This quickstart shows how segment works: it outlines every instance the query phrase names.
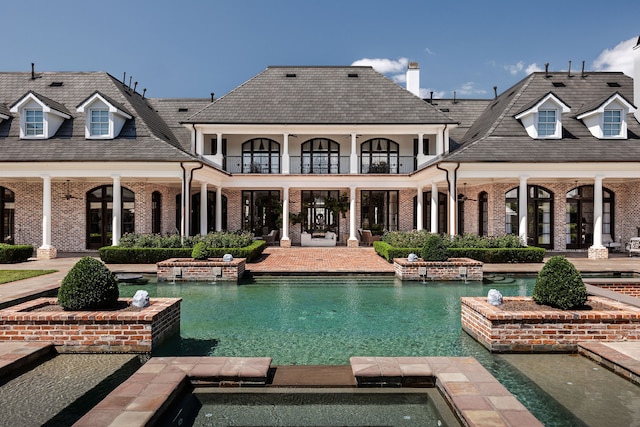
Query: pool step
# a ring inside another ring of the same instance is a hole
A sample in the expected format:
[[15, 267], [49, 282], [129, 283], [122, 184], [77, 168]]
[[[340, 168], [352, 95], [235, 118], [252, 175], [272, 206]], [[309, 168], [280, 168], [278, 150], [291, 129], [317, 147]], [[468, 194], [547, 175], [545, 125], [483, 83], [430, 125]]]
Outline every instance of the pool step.
[[350, 366], [324, 366], [297, 365], [293, 366], [276, 366], [273, 379], [269, 386], [275, 387], [354, 387], [357, 385]]

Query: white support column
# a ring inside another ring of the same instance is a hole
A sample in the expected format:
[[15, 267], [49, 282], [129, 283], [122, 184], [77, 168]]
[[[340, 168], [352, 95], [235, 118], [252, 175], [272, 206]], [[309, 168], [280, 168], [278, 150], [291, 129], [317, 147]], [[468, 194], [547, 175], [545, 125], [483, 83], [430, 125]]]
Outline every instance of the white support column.
[[200, 234], [204, 236], [208, 233], [208, 186], [206, 182], [202, 182], [200, 187]]
[[121, 235], [122, 213], [122, 198], [121, 183], [120, 176], [116, 175], [113, 175], [113, 193], [112, 216], [112, 246], [118, 246]]
[[443, 135], [441, 132], [437, 132], [436, 135], [436, 155], [440, 156], [441, 155], [443, 154], [443, 150], [444, 144], [443, 139]]
[[453, 179], [449, 183], [449, 196], [448, 200], [449, 222], [449, 236], [456, 236], [456, 227], [457, 223], [456, 222], [457, 206], [456, 187], [455, 183]]
[[222, 187], [217, 185], [216, 190], [216, 196], [215, 219], [215, 230], [218, 231], [222, 231]]
[[527, 209], [528, 193], [527, 184], [528, 176], [522, 175], [524, 176], [520, 176], [519, 191], [518, 207], [519, 219], [519, 236], [525, 246], [527, 245], [528, 239], [528, 218]]
[[289, 134], [284, 132], [283, 137], [283, 152], [281, 160], [281, 168], [282, 174], [290, 174], [290, 167], [289, 144]]
[[430, 232], [436, 234], [438, 233], [438, 188], [436, 183], [432, 183], [431, 190], [431, 201], [430, 205], [431, 211], [431, 217]]
[[359, 245], [358, 240], [356, 236], [356, 187], [352, 186], [350, 189], [350, 193], [349, 198], [350, 202], [349, 215], [349, 238], [347, 244], [348, 247], [358, 247]]
[[196, 132], [195, 146], [196, 154], [203, 155], [204, 153], [204, 137], [201, 129], [197, 127]]
[[51, 177], [48, 175], [42, 175], [43, 183], [43, 195], [42, 218], [42, 245], [37, 250], [37, 259], [53, 259], [57, 257], [57, 249], [51, 245], [52, 204], [51, 187]]
[[418, 185], [417, 189], [417, 193], [416, 220], [416, 229], [419, 231], [423, 229], [423, 194], [422, 186]]
[[290, 247], [291, 243], [290, 238], [288, 234], [289, 230], [289, 186], [283, 186], [283, 191], [282, 214], [282, 235], [280, 243], [282, 247]]
[[593, 236], [593, 246], [596, 248], [603, 248], [602, 239], [603, 211], [603, 176], [596, 176], [594, 183], [594, 213]]
[[221, 133], [217, 133], [216, 136], [216, 153], [212, 153], [214, 161], [214, 163], [222, 167], [224, 161], [222, 148], [223, 142], [223, 134]]
[[353, 133], [351, 135], [351, 143], [350, 166], [350, 173], [353, 174], [357, 174], [358, 172], [358, 167], [357, 144], [357, 134]]
[[418, 143], [417, 154], [416, 159], [417, 157], [417, 163], [418, 167], [424, 163], [425, 162], [424, 149], [424, 134], [419, 132], [418, 137]]

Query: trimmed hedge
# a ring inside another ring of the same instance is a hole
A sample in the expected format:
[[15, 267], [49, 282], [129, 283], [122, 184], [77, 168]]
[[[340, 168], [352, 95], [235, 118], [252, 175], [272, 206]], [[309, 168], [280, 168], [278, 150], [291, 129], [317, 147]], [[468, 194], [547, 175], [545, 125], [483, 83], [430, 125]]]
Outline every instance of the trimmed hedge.
[[547, 305], [564, 310], [583, 307], [587, 301], [587, 290], [580, 274], [573, 264], [567, 260], [564, 256], [554, 256], [549, 259], [540, 272], [537, 277], [532, 296], [535, 302], [539, 304]]
[[[108, 264], [154, 264], [172, 258], [192, 258], [192, 248], [124, 248], [116, 246], [108, 246], [99, 249], [99, 254], [102, 261]], [[207, 253], [210, 258], [222, 258], [224, 254], [229, 253], [235, 258], [246, 258], [248, 263], [260, 256], [266, 246], [266, 242], [262, 240], [257, 240], [250, 245], [242, 248], [207, 248]]]
[[62, 281], [58, 293], [58, 303], [62, 306], [64, 310], [79, 310], [108, 309], [116, 306], [118, 301], [119, 291], [115, 274], [108, 269], [103, 263], [92, 257], [87, 256], [80, 259], [70, 270]]
[[12, 245], [0, 243], [0, 264], [17, 263], [24, 262], [34, 255], [33, 254], [34, 249], [32, 245]]
[[[544, 256], [546, 251], [542, 248], [532, 247], [526, 247], [522, 248], [448, 248], [451, 257], [456, 258], [470, 258], [485, 263], [534, 263], [543, 262]], [[377, 253], [389, 262], [393, 262], [393, 258], [407, 258], [410, 253], [421, 254], [421, 248], [396, 248], [385, 242], [374, 242], [373, 246]]]

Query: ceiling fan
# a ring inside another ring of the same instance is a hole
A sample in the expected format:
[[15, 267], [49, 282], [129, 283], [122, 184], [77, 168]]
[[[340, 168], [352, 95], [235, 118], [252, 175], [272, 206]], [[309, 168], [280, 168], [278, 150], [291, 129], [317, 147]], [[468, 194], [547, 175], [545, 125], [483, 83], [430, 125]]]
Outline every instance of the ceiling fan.
[[461, 194], [458, 196], [458, 200], [461, 202], [472, 201], [477, 201], [477, 199], [470, 198], [466, 196], [467, 192], [466, 185], [468, 184], [464, 183], [463, 186], [463, 194]]
[[67, 185], [66, 194], [62, 197], [67, 200], [74, 199], [78, 199], [78, 197], [73, 196], [70, 192], [70, 180], [68, 180], [66, 181]]

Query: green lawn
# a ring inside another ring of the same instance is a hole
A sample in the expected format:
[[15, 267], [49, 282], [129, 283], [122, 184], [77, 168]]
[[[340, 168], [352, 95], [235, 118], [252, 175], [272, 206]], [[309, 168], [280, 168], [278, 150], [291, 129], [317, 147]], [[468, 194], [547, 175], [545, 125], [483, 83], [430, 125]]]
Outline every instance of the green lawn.
[[0, 284], [6, 283], [19, 280], [38, 276], [52, 273], [58, 270], [0, 270]]

